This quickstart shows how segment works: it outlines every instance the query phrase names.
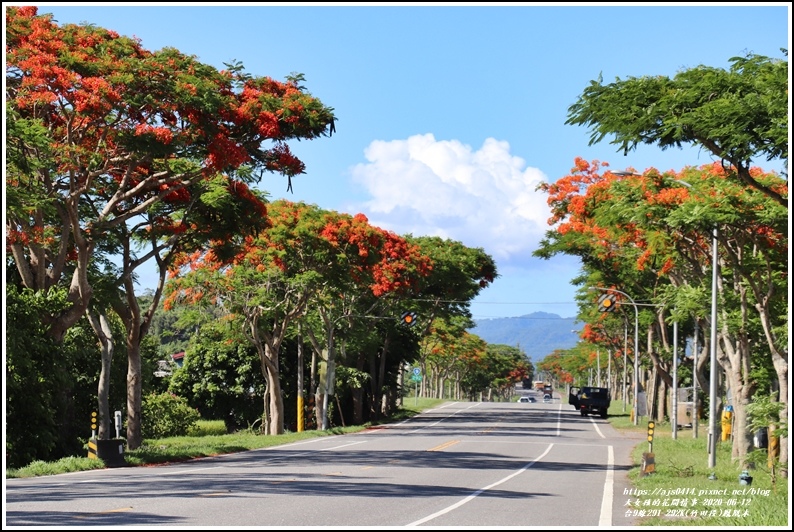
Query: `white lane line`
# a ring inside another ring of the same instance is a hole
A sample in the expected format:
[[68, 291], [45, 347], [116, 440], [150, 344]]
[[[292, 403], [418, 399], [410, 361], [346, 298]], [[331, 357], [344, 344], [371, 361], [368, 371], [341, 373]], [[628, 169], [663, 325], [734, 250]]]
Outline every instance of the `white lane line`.
[[612, 526], [613, 498], [614, 464], [614, 457], [613, 446], [608, 446], [608, 457], [607, 470], [601, 507], [601, 510], [598, 527]]
[[560, 403], [560, 405], [558, 409], [557, 422], [557, 429], [556, 436], [560, 436], [561, 434], [562, 416], [561, 418], [562, 407], [562, 403]]
[[460, 501], [448, 507], [426, 517], [410, 523], [405, 526], [417, 526], [454, 510], [476, 498], [481, 494], [507, 481], [520, 474], [531, 467], [549, 453], [554, 444], [549, 444], [546, 450], [537, 458], [520, 469], [500, 480], [476, 491]]
[[606, 438], [604, 434], [601, 431], [598, 424], [595, 421], [591, 416], [590, 419], [590, 420], [593, 425], [594, 426], [596, 431], [600, 436], [603, 440], [604, 439]]

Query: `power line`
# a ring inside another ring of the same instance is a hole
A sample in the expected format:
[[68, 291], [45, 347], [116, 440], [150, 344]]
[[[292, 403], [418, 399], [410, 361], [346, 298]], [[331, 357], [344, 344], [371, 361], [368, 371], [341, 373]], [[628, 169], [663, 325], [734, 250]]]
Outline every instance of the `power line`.
[[566, 318], [558, 316], [554, 317], [537, 317], [529, 315], [521, 316], [503, 317], [505, 316], [493, 316], [475, 315], [474, 318], [482, 318], [505, 319], [523, 319], [546, 320], [577, 320], [573, 317]]
[[496, 301], [483, 301], [461, 300], [448, 300], [429, 298], [411, 298], [410, 301], [438, 302], [441, 303], [459, 303], [487, 304], [510, 305], [551, 305], [578, 304], [575, 302], [568, 301], [562, 302], [528, 302]]
[[513, 302], [481, 301], [477, 301], [476, 304], [492, 304], [515, 305], [554, 305], [573, 304], [577, 303], [568, 301], [564, 302]]

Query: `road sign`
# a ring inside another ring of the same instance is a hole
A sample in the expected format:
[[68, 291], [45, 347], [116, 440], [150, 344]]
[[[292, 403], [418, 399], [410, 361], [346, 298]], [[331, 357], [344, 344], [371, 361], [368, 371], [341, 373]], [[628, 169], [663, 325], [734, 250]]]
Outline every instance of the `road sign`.
[[413, 369], [413, 374], [417, 376], [419, 376], [421, 372], [420, 368], [416, 367], [414, 368]]
[[414, 382], [421, 382], [422, 379], [421, 376], [417, 375], [412, 375], [411, 377], [411, 381]]

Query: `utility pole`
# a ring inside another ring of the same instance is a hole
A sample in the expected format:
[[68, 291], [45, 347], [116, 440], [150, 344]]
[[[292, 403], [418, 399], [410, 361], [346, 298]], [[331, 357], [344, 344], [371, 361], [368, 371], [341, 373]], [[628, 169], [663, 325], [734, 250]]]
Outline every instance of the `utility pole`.
[[697, 373], [698, 337], [699, 333], [697, 315], [695, 318], [693, 344], [693, 417], [693, 438], [697, 439], [698, 437], [699, 414], [698, 405], [698, 378]]
[[678, 412], [678, 400], [677, 371], [678, 347], [678, 321], [676, 320], [673, 326], [673, 372], [672, 379], [673, 383], [672, 390], [673, 395], [672, 398], [672, 413], [671, 417], [672, 423], [672, 439], [677, 439]]

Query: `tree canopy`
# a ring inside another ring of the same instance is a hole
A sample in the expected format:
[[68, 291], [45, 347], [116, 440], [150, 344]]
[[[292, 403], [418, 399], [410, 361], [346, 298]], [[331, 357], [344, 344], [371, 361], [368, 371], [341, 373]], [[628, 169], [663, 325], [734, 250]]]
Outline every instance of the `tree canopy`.
[[[768, 161], [782, 160], [787, 168], [789, 139], [788, 132], [788, 61], [750, 53], [742, 57], [732, 57], [729, 70], [701, 65], [681, 71], [672, 78], [661, 76], [631, 77], [604, 85], [601, 77], [592, 81], [568, 111], [567, 124], [588, 126], [591, 132], [590, 146], [609, 136], [614, 138], [609, 142], [625, 153], [641, 144], [656, 145], [663, 149], [693, 145], [703, 147], [728, 167], [736, 168], [735, 176], [749, 186], [759, 189], [782, 205], [787, 205], [787, 198], [777, 186], [769, 186], [755, 180], [749, 170], [754, 161], [763, 157]], [[787, 59], [787, 49], [780, 49]]]
[[[234, 61], [221, 71], [171, 47], [149, 52], [139, 41], [90, 24], [56, 24], [50, 15], [39, 15], [37, 7], [9, 7], [6, 11], [6, 107], [8, 119], [6, 194], [9, 198], [6, 223], [7, 244], [20, 285], [39, 291], [68, 284], [68, 305], [42, 316], [52, 337], [60, 342], [93, 302], [97, 270], [120, 256], [120, 267], [106, 269], [107, 276], [114, 276], [117, 293], [107, 302], [124, 321], [129, 362], [127, 442], [132, 450], [141, 443], [140, 420], [141, 390], [140, 349], [162, 292], [166, 270], [178, 254], [211, 248], [217, 257], [230, 259], [246, 234], [255, 234], [267, 225], [265, 195], [248, 187], [269, 171], [286, 177], [289, 191], [294, 177], [304, 172], [304, 163], [291, 153], [288, 142], [330, 135], [335, 130], [333, 110], [307, 91], [301, 74], [290, 75], [285, 82], [247, 73], [241, 64]], [[141, 309], [134, 292], [136, 268], [153, 258], [161, 275], [149, 309]]]
[[[643, 357], [651, 361], [658, 377], [669, 383], [673, 347], [665, 324], [694, 322], [701, 332], [716, 326], [708, 319], [713, 279], [717, 280], [719, 303], [717, 342], [718, 362], [726, 374], [736, 414], [734, 449], [737, 456], [744, 456], [749, 448], [744, 408], [764, 386], [777, 390], [786, 413], [788, 381], [787, 343], [788, 251], [788, 210], [761, 190], [778, 190], [783, 198], [788, 198], [788, 184], [777, 175], [752, 166], [747, 172], [759, 186], [749, 186], [735, 177], [737, 170], [717, 163], [662, 173], [652, 168], [641, 174], [611, 173], [608, 164], [577, 159], [572, 173], [540, 188], [548, 193], [554, 229], [548, 232], [535, 255], [547, 258], [558, 253], [574, 254], [582, 258], [585, 274], [579, 280], [584, 289], [582, 315], [587, 323], [585, 338], [596, 345], [611, 345], [603, 336], [620, 332], [620, 326], [603, 327], [604, 313], [598, 316], [595, 301], [600, 293], [588, 289], [615, 290], [630, 294], [634, 302], [619, 298], [619, 305], [630, 309], [635, 302], [641, 302], [642, 327], [649, 331]], [[777, 382], [758, 380], [756, 369], [775, 366]], [[710, 268], [716, 258], [717, 272]]]

